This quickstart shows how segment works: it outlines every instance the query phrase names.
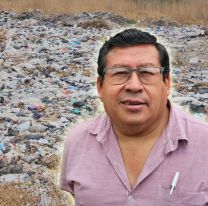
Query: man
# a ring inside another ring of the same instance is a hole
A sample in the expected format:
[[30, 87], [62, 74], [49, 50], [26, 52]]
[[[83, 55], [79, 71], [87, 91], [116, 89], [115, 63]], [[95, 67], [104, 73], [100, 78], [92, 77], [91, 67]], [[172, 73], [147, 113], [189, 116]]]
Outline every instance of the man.
[[61, 175], [61, 188], [71, 193], [75, 197], [76, 206], [153, 206], [193, 205], [198, 206], [208, 205], [208, 125], [197, 120], [180, 110], [167, 99], [170, 92], [169, 57], [165, 47], [158, 43], [156, 38], [148, 33], [134, 29], [128, 29], [118, 34], [106, 41], [100, 50], [98, 61], [98, 71], [97, 88], [99, 96], [104, 106], [106, 113], [96, 119], [84, 123], [71, 130], [65, 144]]

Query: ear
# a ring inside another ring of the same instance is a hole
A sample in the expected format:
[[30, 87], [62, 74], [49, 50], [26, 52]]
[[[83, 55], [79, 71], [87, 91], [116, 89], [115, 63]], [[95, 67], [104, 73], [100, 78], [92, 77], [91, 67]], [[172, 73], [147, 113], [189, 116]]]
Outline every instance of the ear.
[[102, 91], [101, 81], [101, 77], [97, 77], [97, 83], [96, 81], [97, 87], [98, 96], [101, 100], [102, 102], [102, 93], [101, 95]]
[[170, 94], [171, 84], [171, 78], [170, 73], [167, 77], [166, 79], [165, 77], [165, 83], [167, 90], [167, 96], [171, 95]]

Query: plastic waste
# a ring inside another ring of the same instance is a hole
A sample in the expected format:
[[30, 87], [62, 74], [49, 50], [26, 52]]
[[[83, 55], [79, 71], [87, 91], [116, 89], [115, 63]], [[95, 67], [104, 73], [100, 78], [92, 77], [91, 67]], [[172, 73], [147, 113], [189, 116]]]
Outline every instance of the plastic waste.
[[43, 111], [45, 109], [45, 105], [41, 104], [29, 104], [28, 106], [28, 110], [34, 110]]
[[73, 114], [80, 115], [81, 113], [82, 112], [78, 109], [73, 109], [73, 112], [72, 110]]
[[26, 121], [22, 123], [17, 126], [16, 129], [17, 131], [21, 132], [29, 130], [31, 122], [30, 124], [30, 121]]
[[3, 143], [0, 143], [0, 155], [2, 155], [6, 148], [5, 147]]

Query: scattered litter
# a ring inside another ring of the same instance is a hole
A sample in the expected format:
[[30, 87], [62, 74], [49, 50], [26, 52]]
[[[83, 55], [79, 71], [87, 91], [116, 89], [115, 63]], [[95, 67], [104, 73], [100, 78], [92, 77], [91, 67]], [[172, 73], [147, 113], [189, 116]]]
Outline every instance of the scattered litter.
[[[18, 13], [0, 11], [0, 17], [0, 121], [0, 183], [15, 182], [27, 183], [26, 189], [35, 184], [37, 198], [39, 202], [33, 205], [48, 205], [54, 203], [59, 206], [58, 201], [53, 199], [49, 192], [58, 184], [57, 172], [54, 177], [51, 173], [59, 167], [63, 141], [68, 128], [72, 126], [79, 120], [94, 116], [100, 112], [99, 100], [96, 93], [96, 66], [98, 50], [105, 40], [123, 28], [128, 28], [128, 19], [109, 13], [103, 13], [97, 12], [93, 14], [85, 12], [75, 16], [69, 15], [48, 15], [38, 11]], [[175, 23], [166, 19], [162, 19], [145, 24], [143, 20], [144, 30], [152, 33], [162, 40], [171, 52], [171, 56], [175, 56], [171, 66], [171, 72], [173, 77], [174, 89], [172, 93], [172, 100], [188, 109], [201, 118], [207, 119], [208, 106], [208, 77], [207, 72], [208, 68], [207, 49], [203, 46], [208, 40], [204, 30], [198, 26], [179, 26]]]

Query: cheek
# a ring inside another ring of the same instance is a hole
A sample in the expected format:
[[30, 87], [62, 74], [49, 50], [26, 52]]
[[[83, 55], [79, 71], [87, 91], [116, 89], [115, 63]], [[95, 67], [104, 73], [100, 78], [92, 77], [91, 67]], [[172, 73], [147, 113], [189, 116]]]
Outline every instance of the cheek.
[[107, 109], [114, 110], [118, 108], [119, 98], [120, 100], [119, 95], [119, 91], [114, 89], [110, 89], [108, 90], [104, 90], [106, 91], [102, 94], [102, 98], [101, 98], [103, 103], [105, 107], [107, 107], [109, 108]]
[[122, 90], [121, 86], [120, 85], [108, 86], [110, 85], [105, 85], [105, 87], [104, 85], [101, 93], [101, 96], [103, 100], [106, 99], [108, 99], [108, 101], [112, 101], [119, 97], [119, 95]]
[[164, 87], [161, 93], [161, 103], [160, 104], [163, 109], [164, 106], [165, 108], [167, 104], [167, 100], [170, 92], [167, 88], [166, 86], [165, 89]]
[[148, 98], [149, 96], [150, 101], [150, 105], [156, 109], [157, 105], [160, 106], [158, 105], [166, 104], [166, 100], [169, 94], [169, 90], [167, 90], [167, 88], [163, 86], [155, 88], [150, 88], [147, 90], [146, 91]]

